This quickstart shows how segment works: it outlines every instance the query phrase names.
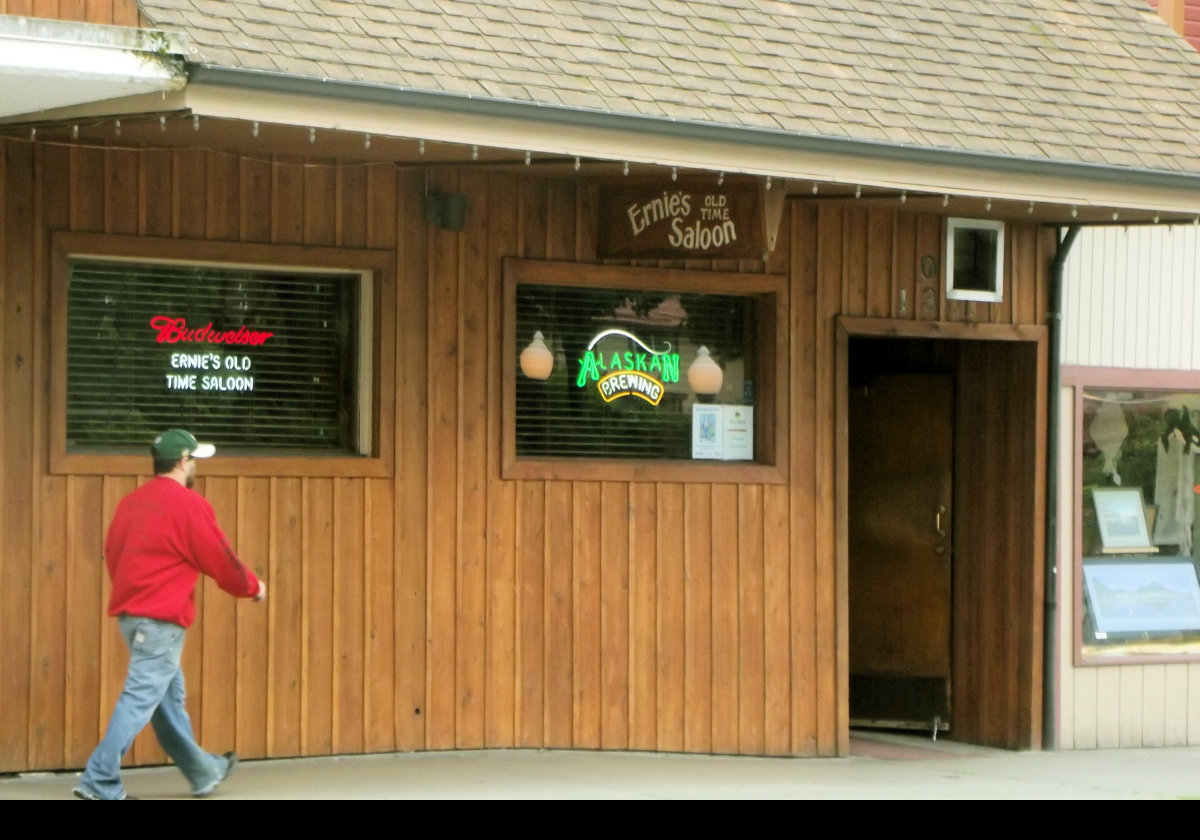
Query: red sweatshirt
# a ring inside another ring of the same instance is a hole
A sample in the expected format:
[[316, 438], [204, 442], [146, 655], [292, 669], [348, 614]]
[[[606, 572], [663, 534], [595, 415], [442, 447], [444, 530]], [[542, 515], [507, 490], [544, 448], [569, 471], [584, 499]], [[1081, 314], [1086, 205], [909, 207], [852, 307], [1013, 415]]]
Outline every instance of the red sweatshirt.
[[200, 573], [211, 576], [224, 591], [238, 597], [252, 598], [259, 592], [259, 579], [239, 560], [219, 527], [211, 504], [197, 493], [169, 477], [157, 476], [120, 500], [105, 541], [105, 558], [112, 584], [108, 613], [112, 616], [124, 614], [167, 621], [189, 628], [195, 617], [194, 590]]

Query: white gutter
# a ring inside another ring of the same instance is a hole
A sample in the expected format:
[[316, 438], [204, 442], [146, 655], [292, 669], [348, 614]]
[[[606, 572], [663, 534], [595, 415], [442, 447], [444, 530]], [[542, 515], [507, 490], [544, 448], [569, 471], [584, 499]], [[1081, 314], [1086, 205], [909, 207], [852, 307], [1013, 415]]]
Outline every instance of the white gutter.
[[0, 15], [0, 118], [36, 115], [53, 109], [145, 93], [164, 93], [186, 86], [186, 73], [182, 58], [187, 45], [180, 36], [159, 31], [4, 15]]

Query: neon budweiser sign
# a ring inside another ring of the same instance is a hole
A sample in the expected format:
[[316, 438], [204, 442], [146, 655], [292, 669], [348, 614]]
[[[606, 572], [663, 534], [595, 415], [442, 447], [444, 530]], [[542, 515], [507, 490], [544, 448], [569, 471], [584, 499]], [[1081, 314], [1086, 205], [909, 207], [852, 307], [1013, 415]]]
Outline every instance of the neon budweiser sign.
[[219, 330], [214, 328], [211, 322], [201, 327], [189, 328], [184, 318], [177, 318], [165, 315], [156, 315], [150, 319], [149, 324], [157, 333], [156, 341], [160, 344], [192, 343], [227, 345], [244, 345], [261, 346], [275, 334], [271, 332], [252, 330], [243, 325], [234, 330]]

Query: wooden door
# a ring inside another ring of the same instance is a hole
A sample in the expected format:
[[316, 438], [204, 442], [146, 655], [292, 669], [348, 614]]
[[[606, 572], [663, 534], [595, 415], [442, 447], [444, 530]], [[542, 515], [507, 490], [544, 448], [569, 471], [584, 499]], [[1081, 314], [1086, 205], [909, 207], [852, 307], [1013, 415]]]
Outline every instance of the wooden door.
[[851, 726], [948, 729], [950, 721], [951, 654], [951, 548], [954, 380], [945, 373], [915, 374], [877, 374], [856, 380], [849, 393], [848, 534], [850, 712]]

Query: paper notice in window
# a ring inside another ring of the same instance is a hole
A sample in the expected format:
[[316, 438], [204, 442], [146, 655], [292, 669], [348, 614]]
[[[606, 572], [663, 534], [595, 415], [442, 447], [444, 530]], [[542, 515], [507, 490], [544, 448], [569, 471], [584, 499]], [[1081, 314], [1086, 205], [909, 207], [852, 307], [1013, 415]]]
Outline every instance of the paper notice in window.
[[694, 403], [692, 407], [693, 420], [692, 427], [692, 458], [697, 459], [723, 459], [723, 443], [724, 417], [723, 406], [719, 405]]
[[753, 407], [741, 405], [723, 405], [723, 429], [720, 436], [723, 460], [752, 460], [754, 451], [753, 430]]

